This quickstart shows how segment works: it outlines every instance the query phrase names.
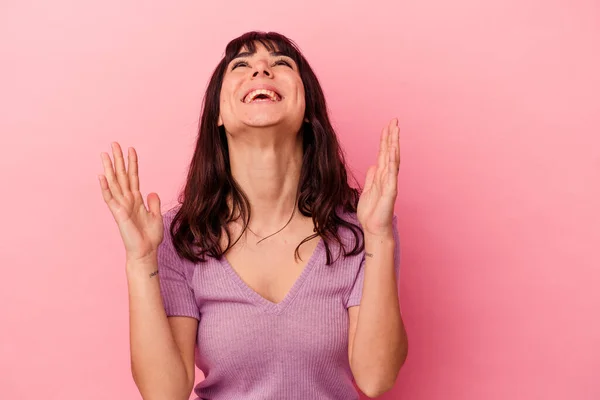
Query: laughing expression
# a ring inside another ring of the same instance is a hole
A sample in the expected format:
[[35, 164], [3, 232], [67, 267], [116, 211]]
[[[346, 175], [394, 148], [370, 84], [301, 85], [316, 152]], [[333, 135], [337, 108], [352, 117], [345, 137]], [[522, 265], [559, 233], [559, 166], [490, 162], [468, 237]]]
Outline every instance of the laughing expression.
[[258, 42], [255, 53], [250, 53], [245, 48], [230, 62], [224, 75], [220, 95], [220, 102], [219, 125], [224, 125], [227, 132], [233, 134], [254, 127], [268, 127], [279, 126], [286, 130], [297, 132], [302, 124], [305, 111], [305, 96], [303, 84], [296, 64], [291, 57], [278, 52], [271, 52]]

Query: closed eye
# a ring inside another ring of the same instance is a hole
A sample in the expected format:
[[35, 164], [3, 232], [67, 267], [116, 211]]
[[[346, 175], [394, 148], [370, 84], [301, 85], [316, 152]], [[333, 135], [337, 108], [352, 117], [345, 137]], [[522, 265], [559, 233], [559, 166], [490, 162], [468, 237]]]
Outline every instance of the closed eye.
[[[293, 69], [292, 64], [292, 63], [284, 59], [281, 59], [277, 60], [272, 64], [273, 66], [284, 65], [288, 67]], [[247, 62], [245, 61], [238, 61], [232, 64], [231, 71], [232, 71], [239, 67], [247, 67], [249, 66]]]
[[287, 61], [282, 59], [280, 60], [275, 61], [273, 65], [284, 65], [289, 67], [292, 68], [291, 64]]
[[244, 61], [239, 61], [234, 63], [231, 69], [232, 71], [238, 67], [243, 66], [248, 66], [248, 64]]

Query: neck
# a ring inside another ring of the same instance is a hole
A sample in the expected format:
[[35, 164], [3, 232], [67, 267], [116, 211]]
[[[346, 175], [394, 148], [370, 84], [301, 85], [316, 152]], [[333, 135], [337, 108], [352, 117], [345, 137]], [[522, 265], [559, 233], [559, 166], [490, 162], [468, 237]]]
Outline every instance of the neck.
[[[252, 212], [249, 224], [253, 232], [260, 236], [268, 235], [279, 229], [288, 222], [296, 206], [297, 189], [302, 165], [302, 136], [299, 134], [294, 137], [290, 135], [281, 134], [277, 135], [266, 135], [246, 135], [242, 138], [228, 136], [231, 171], [234, 179], [248, 197]], [[273, 137], [270, 141], [268, 136]]]

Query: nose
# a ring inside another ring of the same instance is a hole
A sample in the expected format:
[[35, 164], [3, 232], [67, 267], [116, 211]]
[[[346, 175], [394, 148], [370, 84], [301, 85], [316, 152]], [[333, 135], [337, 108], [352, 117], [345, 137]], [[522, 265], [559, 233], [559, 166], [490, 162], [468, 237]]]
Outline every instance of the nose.
[[255, 69], [252, 75], [254, 78], [260, 76], [272, 77], [272, 72], [269, 67], [268, 63], [264, 61], [260, 61], [255, 64]]

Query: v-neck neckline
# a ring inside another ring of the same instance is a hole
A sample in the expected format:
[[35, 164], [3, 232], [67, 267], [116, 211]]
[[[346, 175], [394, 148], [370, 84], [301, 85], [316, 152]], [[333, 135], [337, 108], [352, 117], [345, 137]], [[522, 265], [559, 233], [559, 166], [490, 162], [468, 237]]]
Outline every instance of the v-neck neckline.
[[311, 271], [313, 270], [322, 251], [321, 250], [324, 245], [322, 237], [318, 242], [302, 271], [282, 300], [276, 303], [269, 300], [261, 295], [249, 286], [241, 277], [229, 262], [224, 254], [219, 261], [220, 264], [232, 279], [241, 289], [245, 293], [247, 297], [266, 311], [279, 314], [290, 304], [297, 295]]

